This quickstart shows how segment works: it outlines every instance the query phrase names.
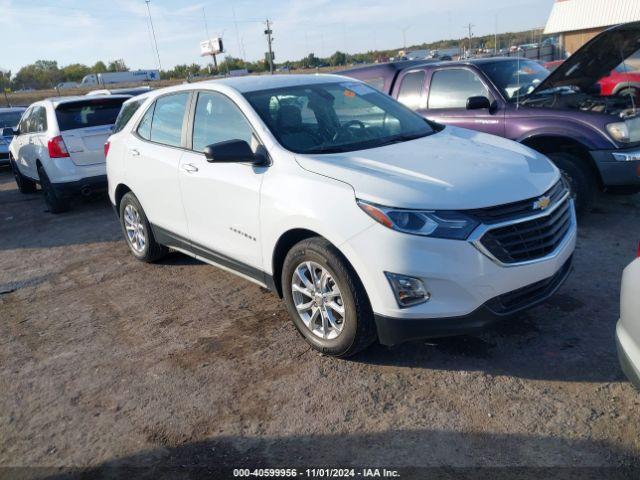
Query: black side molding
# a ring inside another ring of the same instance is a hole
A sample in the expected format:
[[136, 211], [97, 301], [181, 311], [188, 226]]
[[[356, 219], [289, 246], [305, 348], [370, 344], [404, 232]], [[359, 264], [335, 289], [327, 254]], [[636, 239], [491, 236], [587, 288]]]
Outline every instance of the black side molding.
[[273, 277], [265, 272], [254, 267], [195, 243], [183, 237], [151, 223], [154, 236], [157, 242], [168, 247], [172, 247], [184, 250], [207, 260], [225, 267], [233, 271], [251, 278], [264, 285], [271, 291], [276, 291]]

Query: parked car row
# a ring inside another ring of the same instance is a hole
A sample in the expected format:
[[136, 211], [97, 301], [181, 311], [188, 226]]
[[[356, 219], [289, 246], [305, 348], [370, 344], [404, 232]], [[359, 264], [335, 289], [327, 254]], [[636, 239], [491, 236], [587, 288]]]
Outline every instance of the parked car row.
[[[294, 75], [229, 78], [150, 91], [133, 98], [121, 95], [58, 98], [35, 103], [22, 116], [11, 145], [11, 163], [20, 191], [28, 193], [40, 182], [51, 212], [63, 210], [67, 194], [106, 185], [131, 253], [140, 261], [155, 262], [173, 249], [235, 273], [277, 293], [283, 299], [297, 329], [313, 348], [338, 358], [353, 355], [377, 340], [389, 346], [414, 339], [472, 332], [543, 302], [557, 291], [570, 274], [577, 233], [575, 201], [586, 207], [597, 176], [605, 186], [640, 186], [633, 115], [623, 116], [616, 106], [603, 113], [583, 108], [601, 98], [566, 87], [586, 77], [576, 71], [585, 58], [564, 69], [563, 78], [548, 76], [535, 61], [486, 59], [466, 62], [392, 64], [346, 72], [352, 77], [333, 75]], [[626, 370], [632, 378], [638, 356], [634, 296], [637, 260], [625, 273], [624, 302], [617, 338]], [[551, 103], [551, 97], [564, 104], [563, 114]], [[627, 32], [636, 43], [640, 35], [633, 29]]]
[[598, 190], [634, 193], [640, 190], [640, 120], [633, 97], [624, 89], [617, 91], [615, 96], [601, 96], [598, 82], [623, 61], [637, 53], [640, 39], [640, 22], [613, 27], [594, 38], [551, 73], [535, 61], [516, 58], [491, 58], [452, 62], [406, 63], [379, 65], [350, 70], [341, 73], [369, 83], [400, 101], [426, 118], [445, 124], [459, 126], [508, 138], [545, 154], [560, 168], [570, 182], [579, 212], [587, 211]]

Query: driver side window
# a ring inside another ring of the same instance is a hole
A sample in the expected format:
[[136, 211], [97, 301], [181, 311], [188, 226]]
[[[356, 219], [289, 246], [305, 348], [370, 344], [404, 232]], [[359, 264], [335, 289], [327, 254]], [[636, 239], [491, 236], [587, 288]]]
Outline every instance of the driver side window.
[[428, 109], [466, 109], [467, 98], [475, 96], [483, 96], [489, 98], [489, 93], [485, 85], [475, 73], [467, 69], [446, 69], [433, 72], [429, 94]]
[[192, 150], [199, 152], [203, 152], [206, 146], [217, 143], [230, 140], [243, 140], [253, 147], [254, 139], [253, 131], [243, 114], [235, 104], [228, 98], [221, 94], [213, 92], [202, 92], [198, 94], [193, 129], [193, 141]]

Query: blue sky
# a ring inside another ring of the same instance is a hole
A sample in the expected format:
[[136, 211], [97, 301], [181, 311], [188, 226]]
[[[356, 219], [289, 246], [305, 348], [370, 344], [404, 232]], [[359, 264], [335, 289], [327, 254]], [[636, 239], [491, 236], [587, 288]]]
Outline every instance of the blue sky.
[[[267, 16], [273, 21], [275, 61], [300, 58], [313, 51], [317, 56], [326, 56], [339, 49], [351, 53], [373, 49], [402, 47], [404, 29], [408, 45], [445, 38], [458, 38], [465, 35], [464, 24], [473, 23], [476, 36], [493, 32], [497, 21], [498, 31], [515, 31], [544, 26], [554, 0], [388, 0], [384, 1], [330, 0], [150, 0], [163, 69], [182, 63], [207, 63], [199, 55], [199, 41], [206, 39], [203, 8], [211, 36], [223, 35], [227, 54], [253, 60], [263, 57], [266, 46], [263, 21]], [[0, 37], [2, 45], [0, 67], [15, 72], [22, 66], [39, 59], [56, 60], [62, 65], [78, 62], [92, 64], [99, 59], [108, 60], [123, 58], [131, 68], [157, 68], [157, 62], [152, 48], [145, 0], [0, 0]]]

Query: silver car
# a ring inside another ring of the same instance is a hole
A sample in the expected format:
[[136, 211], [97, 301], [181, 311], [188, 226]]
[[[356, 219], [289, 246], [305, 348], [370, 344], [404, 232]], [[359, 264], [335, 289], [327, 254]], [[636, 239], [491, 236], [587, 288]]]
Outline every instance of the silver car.
[[616, 340], [620, 364], [625, 374], [636, 388], [640, 389], [640, 248], [639, 246], [638, 258], [629, 265], [623, 273], [621, 292], [621, 311], [616, 330]]
[[3, 133], [8, 133], [7, 129], [11, 128], [11, 129], [15, 128], [18, 124], [22, 115], [26, 109], [23, 107], [9, 107], [5, 108], [0, 108], [0, 166], [7, 165], [9, 164], [9, 144], [11, 143], [13, 136], [8, 134], [4, 135]]

